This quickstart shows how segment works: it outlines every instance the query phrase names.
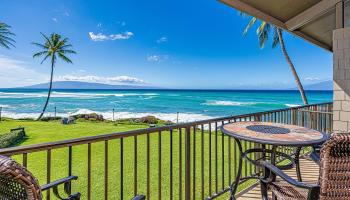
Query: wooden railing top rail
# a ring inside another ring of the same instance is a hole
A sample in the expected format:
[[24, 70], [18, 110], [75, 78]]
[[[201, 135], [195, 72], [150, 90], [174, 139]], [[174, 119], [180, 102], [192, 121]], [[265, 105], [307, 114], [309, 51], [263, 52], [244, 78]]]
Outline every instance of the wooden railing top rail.
[[150, 133], [154, 133], [171, 130], [184, 128], [193, 126], [206, 124], [224, 121], [238, 118], [242, 118], [273, 113], [291, 110], [298, 110], [304, 108], [315, 106], [329, 105], [333, 102], [325, 102], [327, 103], [312, 104], [308, 105], [289, 108], [278, 109], [253, 113], [216, 118], [185, 123], [181, 123], [177, 124], [158, 127], [142, 129], [128, 131], [122, 132], [118, 132], [107, 134], [79, 138], [59, 141], [37, 144], [25, 146], [13, 147], [2, 149], [0, 149], [0, 155], [13, 155], [27, 153], [35, 152], [43, 150], [53, 149], [71, 146], [76, 145], [92, 143], [114, 139], [123, 138], [133, 136], [146, 134]]
[[333, 113], [332, 112], [318, 111], [309, 110], [299, 109], [300, 112], [317, 113], [322, 114], [328, 114], [333, 115]]

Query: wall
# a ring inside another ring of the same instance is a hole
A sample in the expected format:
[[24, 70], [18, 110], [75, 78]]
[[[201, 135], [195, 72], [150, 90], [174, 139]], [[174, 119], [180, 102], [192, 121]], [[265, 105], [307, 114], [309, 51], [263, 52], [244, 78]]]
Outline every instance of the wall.
[[336, 131], [350, 131], [350, 27], [347, 28], [337, 29], [333, 31], [333, 61], [334, 59], [333, 66], [334, 94], [333, 99], [334, 103], [333, 108], [334, 112], [333, 119], [333, 129]]

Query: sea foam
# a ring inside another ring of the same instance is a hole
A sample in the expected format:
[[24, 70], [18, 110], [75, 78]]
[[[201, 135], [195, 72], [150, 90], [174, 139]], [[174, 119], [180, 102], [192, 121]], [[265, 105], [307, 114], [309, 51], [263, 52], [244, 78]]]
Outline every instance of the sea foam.
[[297, 107], [302, 105], [294, 104], [285, 104], [285, 106], [290, 107]]
[[257, 103], [252, 102], [245, 102], [229, 101], [224, 101], [210, 100], [203, 104], [203, 105], [216, 106], [238, 106], [249, 105], [253, 105]]
[[[177, 116], [178, 116], [179, 123], [180, 122], [190, 122], [209, 119], [214, 117], [210, 116], [201, 114], [193, 113], [180, 113], [177, 115], [177, 113], [160, 113], [154, 112], [145, 113], [147, 112], [142, 113], [128, 112], [114, 112], [114, 119], [137, 118], [148, 116], [154, 116], [160, 119], [173, 122], [177, 122]], [[61, 113], [57, 113], [56, 116], [65, 117], [72, 116], [70, 115], [85, 114], [89, 114], [94, 113], [103, 115], [104, 119], [112, 120], [113, 116], [113, 112], [101, 112], [88, 109], [80, 109], [74, 112]], [[34, 119], [38, 117], [40, 113], [19, 113], [4, 111], [2, 114], [3, 117], [7, 117], [17, 119], [26, 118], [30, 118]], [[45, 116], [54, 116], [54, 112], [49, 112], [44, 115]]]

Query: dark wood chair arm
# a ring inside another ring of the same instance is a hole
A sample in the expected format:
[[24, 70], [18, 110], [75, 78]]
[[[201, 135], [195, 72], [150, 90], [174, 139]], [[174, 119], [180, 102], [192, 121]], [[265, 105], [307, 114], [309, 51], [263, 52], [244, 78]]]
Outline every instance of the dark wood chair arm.
[[319, 185], [313, 184], [308, 184], [301, 182], [300, 182], [296, 180], [291, 177], [275, 166], [271, 164], [270, 163], [265, 161], [261, 161], [260, 164], [264, 167], [265, 167], [288, 183], [296, 187], [307, 189], [311, 192], [313, 193], [315, 191], [319, 190]]
[[132, 200], [145, 200], [146, 198], [146, 196], [142, 195], [138, 195], [134, 197], [133, 196]]
[[79, 178], [76, 176], [68, 176], [70, 177], [63, 178], [47, 184], [42, 186], [41, 185], [41, 190], [44, 191], [52, 188], [59, 185], [70, 182], [73, 180], [77, 180]]

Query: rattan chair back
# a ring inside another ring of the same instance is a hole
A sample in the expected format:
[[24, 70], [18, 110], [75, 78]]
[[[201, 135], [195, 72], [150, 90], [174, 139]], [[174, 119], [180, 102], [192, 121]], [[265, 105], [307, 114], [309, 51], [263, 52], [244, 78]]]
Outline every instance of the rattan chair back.
[[350, 134], [340, 133], [334, 133], [330, 139], [325, 144], [322, 148], [320, 158], [321, 158], [320, 167], [320, 176], [319, 180], [320, 188], [320, 200], [350, 200]]
[[0, 155], [0, 200], [41, 200], [42, 198], [40, 187], [37, 180], [30, 172], [26, 170], [26, 168], [18, 164], [17, 162], [10, 158]]

